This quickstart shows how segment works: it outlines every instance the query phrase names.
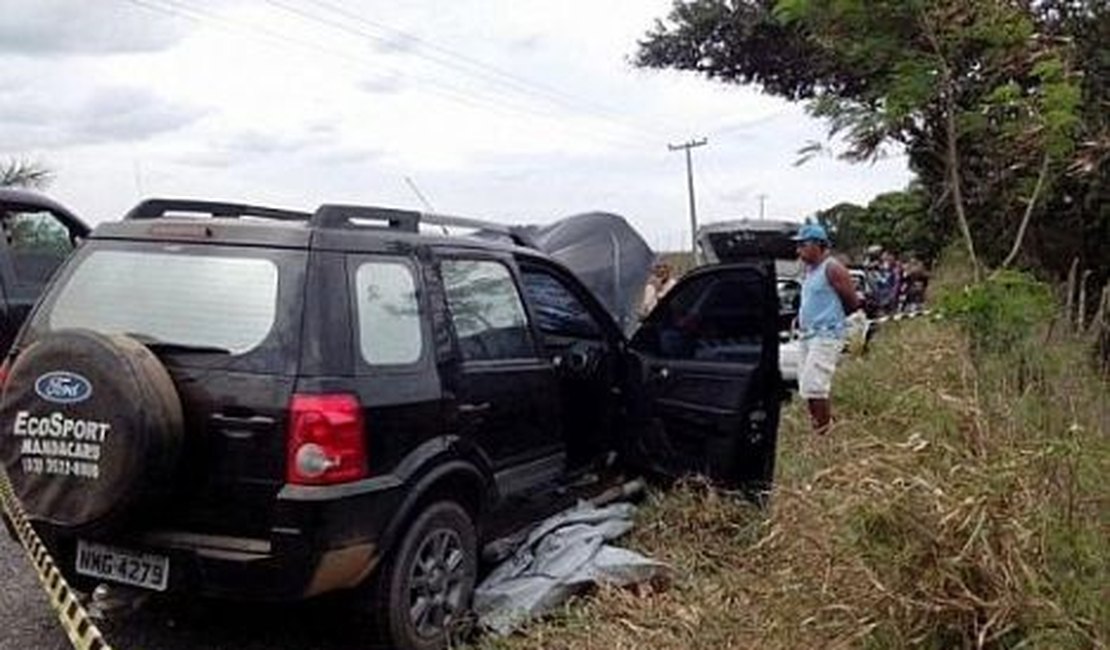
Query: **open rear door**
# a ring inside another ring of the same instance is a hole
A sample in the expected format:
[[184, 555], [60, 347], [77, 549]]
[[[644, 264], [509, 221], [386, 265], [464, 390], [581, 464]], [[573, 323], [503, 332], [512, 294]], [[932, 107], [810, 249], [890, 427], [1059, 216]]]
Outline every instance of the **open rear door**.
[[634, 335], [629, 348], [629, 392], [632, 403], [632, 449], [634, 457], [656, 472], [673, 477], [699, 473], [719, 485], [757, 493], [765, 492], [772, 483], [780, 407], [784, 392], [778, 364], [778, 304], [772, 266], [752, 263], [705, 267], [685, 276], [664, 298]]

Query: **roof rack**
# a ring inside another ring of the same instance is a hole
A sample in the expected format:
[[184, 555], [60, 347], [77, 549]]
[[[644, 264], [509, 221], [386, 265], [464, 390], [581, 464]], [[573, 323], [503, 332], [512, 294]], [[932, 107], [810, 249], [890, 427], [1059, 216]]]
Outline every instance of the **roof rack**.
[[338, 228], [367, 227], [369, 222], [379, 222], [383, 228], [397, 229], [409, 232], [418, 232], [420, 224], [471, 228], [507, 237], [516, 244], [522, 246], [530, 246], [529, 242], [513, 227], [489, 221], [465, 217], [367, 206], [330, 204], [321, 205], [312, 217], [311, 226], [319, 228]]
[[149, 199], [141, 202], [124, 216], [124, 220], [141, 220], [163, 218], [169, 213], [194, 213], [226, 218], [254, 217], [293, 221], [309, 221], [312, 215], [308, 213], [243, 204], [211, 201], [175, 199]]
[[382, 228], [417, 233], [421, 224], [471, 228], [505, 237], [517, 245], [531, 247], [531, 244], [517, 228], [489, 221], [457, 216], [361, 205], [323, 204], [313, 213], [279, 209], [244, 204], [186, 199], [146, 199], [125, 215], [124, 220], [148, 220], [162, 218], [172, 213], [193, 213], [228, 218], [252, 217], [305, 222], [312, 228], [329, 229], [356, 228]]

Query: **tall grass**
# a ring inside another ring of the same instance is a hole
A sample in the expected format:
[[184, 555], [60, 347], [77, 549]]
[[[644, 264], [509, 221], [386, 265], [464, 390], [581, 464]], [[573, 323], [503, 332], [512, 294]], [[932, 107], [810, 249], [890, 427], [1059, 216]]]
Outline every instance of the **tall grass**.
[[1110, 388], [1092, 374], [1084, 347], [1037, 332], [1032, 356], [1019, 363], [1007, 353], [973, 354], [964, 331], [949, 323], [911, 321], [881, 331], [867, 356], [844, 363], [833, 392], [838, 421], [827, 438], [810, 435], [800, 403], [788, 407], [781, 434], [779, 474], [771, 508], [766, 513], [695, 483], [651, 496], [629, 545], [675, 566], [676, 577], [669, 589], [605, 590], [508, 639], [483, 642], [489, 648], [1017, 648], [1107, 648], [1110, 636]]

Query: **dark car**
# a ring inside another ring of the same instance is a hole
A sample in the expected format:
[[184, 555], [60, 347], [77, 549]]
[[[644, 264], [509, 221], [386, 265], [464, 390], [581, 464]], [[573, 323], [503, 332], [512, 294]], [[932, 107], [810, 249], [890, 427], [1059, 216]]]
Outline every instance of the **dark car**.
[[74, 214], [58, 203], [40, 194], [26, 190], [0, 188], [0, 228], [4, 232], [0, 242], [0, 302], [3, 308], [0, 318], [0, 353], [7, 351], [29, 311], [42, 292], [53, 273], [82, 239], [88, 235], [89, 228]]
[[352, 589], [374, 630], [398, 648], [440, 648], [465, 612], [478, 574], [481, 545], [550, 512], [517, 507], [521, 499], [564, 495], [585, 477], [634, 469], [669, 478], [695, 472], [757, 494], [771, 484], [781, 399], [774, 273], [758, 264], [722, 265], [688, 274], [628, 340], [596, 297], [566, 268], [521, 241], [452, 237], [419, 232], [434, 217], [383, 208], [325, 205], [312, 214], [230, 204], [163, 200], [143, 202], [121, 222], [101, 224], [61, 269], [8, 357], [0, 427], [0, 456], [33, 523], [67, 577], [86, 588], [104, 580], [165, 592], [235, 599], [292, 600]]

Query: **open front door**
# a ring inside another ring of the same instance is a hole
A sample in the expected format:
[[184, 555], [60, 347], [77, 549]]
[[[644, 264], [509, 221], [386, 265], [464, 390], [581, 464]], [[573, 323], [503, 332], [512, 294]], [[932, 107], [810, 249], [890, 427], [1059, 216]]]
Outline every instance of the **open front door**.
[[757, 264], [731, 264], [707, 267], [687, 275], [664, 298], [631, 339], [629, 354], [629, 391], [632, 402], [632, 449], [634, 456], [655, 471], [673, 477], [699, 473], [720, 485], [758, 493], [768, 489], [772, 483], [779, 417], [783, 388], [778, 365], [778, 305], [773, 268]]

